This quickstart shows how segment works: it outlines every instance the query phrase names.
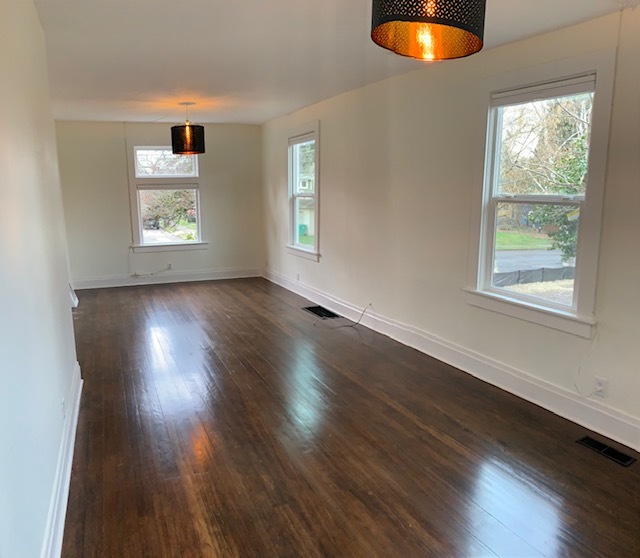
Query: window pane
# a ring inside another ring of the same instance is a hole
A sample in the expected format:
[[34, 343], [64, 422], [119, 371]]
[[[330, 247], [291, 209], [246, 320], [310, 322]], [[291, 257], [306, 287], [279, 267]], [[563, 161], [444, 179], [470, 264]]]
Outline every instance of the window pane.
[[573, 299], [576, 251], [579, 220], [579, 207], [575, 205], [545, 204], [499, 203], [496, 210], [496, 232], [493, 263], [492, 285], [509, 291], [539, 298], [569, 307], [573, 307]]
[[315, 191], [315, 140], [311, 140], [303, 143], [293, 145], [294, 167], [294, 194], [313, 194]]
[[315, 198], [297, 198], [295, 201], [295, 244], [301, 245], [307, 247], [313, 248], [315, 245]]
[[593, 92], [520, 104], [501, 108], [502, 124], [499, 134], [501, 142], [500, 146], [499, 181], [498, 189], [500, 193], [545, 195], [550, 194], [583, 195], [586, 189], [587, 169]]
[[160, 189], [154, 190], [142, 189], [138, 192], [142, 225], [142, 244], [151, 244], [181, 243], [193, 241], [198, 241], [198, 233], [197, 218], [198, 214], [196, 202], [197, 198], [195, 189]]
[[136, 177], [158, 177], [167, 176], [171, 177], [180, 176], [196, 177], [198, 175], [197, 170], [197, 160], [195, 155], [173, 155], [171, 148], [163, 149], [144, 149], [138, 148], [134, 150], [135, 154], [135, 163]]

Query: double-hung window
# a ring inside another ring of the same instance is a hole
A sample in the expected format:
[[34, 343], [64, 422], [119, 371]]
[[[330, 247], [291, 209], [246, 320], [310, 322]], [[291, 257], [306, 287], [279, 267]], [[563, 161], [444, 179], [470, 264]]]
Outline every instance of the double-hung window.
[[304, 256], [317, 261], [318, 257], [319, 237], [318, 233], [319, 213], [318, 203], [319, 183], [319, 126], [317, 122], [307, 126], [303, 132], [289, 138], [288, 157], [289, 209], [289, 249], [295, 254]]
[[175, 249], [192, 248], [202, 244], [200, 210], [199, 172], [197, 155], [173, 155], [171, 147], [159, 146], [135, 146], [133, 150], [133, 163], [131, 171], [130, 189], [134, 244], [134, 249]]
[[598, 246], [610, 104], [610, 94], [597, 90], [599, 75], [595, 69], [569, 77], [541, 82], [531, 85], [491, 92], [488, 118], [484, 184], [477, 265], [474, 270], [476, 286], [472, 291], [472, 303], [587, 337], [592, 333]]

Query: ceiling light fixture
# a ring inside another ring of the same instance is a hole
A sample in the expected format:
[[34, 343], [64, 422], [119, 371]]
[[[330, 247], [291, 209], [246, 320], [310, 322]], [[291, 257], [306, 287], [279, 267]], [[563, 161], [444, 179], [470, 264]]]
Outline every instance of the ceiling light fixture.
[[482, 49], [483, 41], [486, 0], [373, 0], [371, 38], [376, 44], [401, 55], [423, 60], [443, 60], [464, 57], [474, 54]]
[[196, 104], [192, 102], [182, 102], [180, 104], [185, 106], [186, 114], [186, 122], [182, 125], [173, 126], [171, 129], [172, 143], [172, 150], [174, 154], [187, 155], [200, 154], [205, 153], [205, 145], [204, 126], [192, 124], [189, 120], [189, 116], [188, 111], [190, 106]]

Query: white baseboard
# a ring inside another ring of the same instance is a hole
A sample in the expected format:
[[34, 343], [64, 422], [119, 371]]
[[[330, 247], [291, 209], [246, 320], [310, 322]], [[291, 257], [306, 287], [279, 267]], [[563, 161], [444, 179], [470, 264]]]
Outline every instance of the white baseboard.
[[79, 365], [76, 361], [73, 372], [71, 385], [66, 400], [66, 412], [63, 427], [63, 435], [59, 451], [54, 488], [50, 504], [44, 542], [40, 558], [59, 558], [61, 554], [67, 505], [69, 491], [76, 432], [78, 421], [83, 382]]
[[74, 289], [90, 289], [115, 287], [158, 284], [229, 279], [233, 279], [254, 277], [258, 277], [262, 276], [262, 272], [257, 269], [245, 268], [234, 268], [230, 269], [191, 271], [163, 271], [155, 275], [138, 277], [127, 275], [107, 276], [82, 278], [73, 280], [73, 285]]
[[70, 296], [71, 304], [72, 308], [76, 308], [78, 305], [79, 301], [75, 292], [70, 282], [69, 284]]
[[[367, 311], [360, 322], [367, 327], [451, 365], [480, 379], [598, 433], [640, 452], [640, 419], [590, 399], [584, 398], [571, 391], [537, 378], [527, 373], [438, 337], [416, 327]], [[352, 320], [357, 320], [363, 310], [347, 302], [291, 279], [268, 268], [263, 275], [266, 279]]]

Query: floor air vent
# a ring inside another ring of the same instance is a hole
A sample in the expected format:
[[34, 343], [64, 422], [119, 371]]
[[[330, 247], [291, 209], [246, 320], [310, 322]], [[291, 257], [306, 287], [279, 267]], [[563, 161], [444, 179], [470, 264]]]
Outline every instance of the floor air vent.
[[618, 451], [611, 447], [588, 436], [576, 441], [580, 444], [590, 448], [608, 458], [623, 466], [627, 467], [634, 463], [636, 459]]
[[339, 318], [339, 315], [321, 306], [311, 306], [309, 307], [303, 307], [303, 309], [309, 312], [322, 319], [330, 319]]

